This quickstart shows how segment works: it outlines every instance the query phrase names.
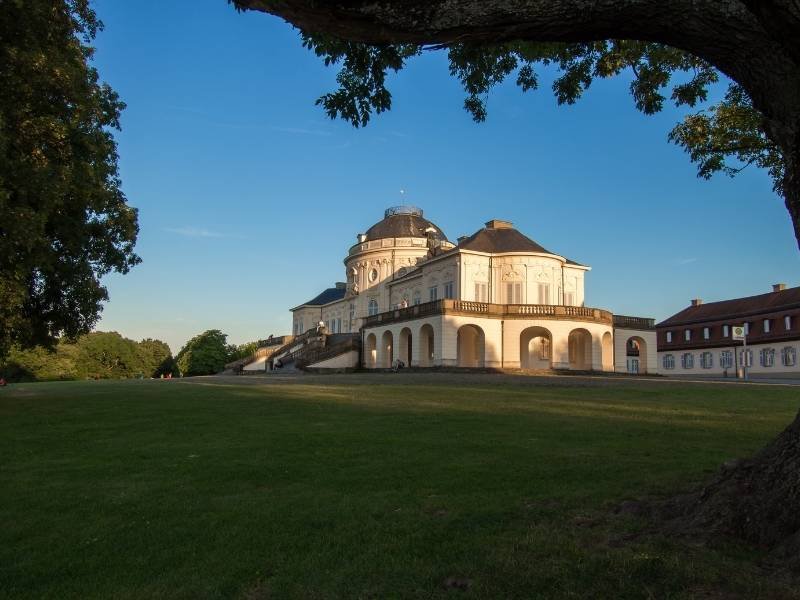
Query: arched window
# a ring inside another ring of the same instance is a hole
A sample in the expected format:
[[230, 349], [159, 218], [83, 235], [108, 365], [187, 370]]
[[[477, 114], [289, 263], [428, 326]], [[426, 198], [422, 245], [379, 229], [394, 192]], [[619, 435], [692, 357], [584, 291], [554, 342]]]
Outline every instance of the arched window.
[[368, 305], [368, 315], [370, 316], [378, 314], [378, 304], [377, 300], [373, 299], [370, 299]]

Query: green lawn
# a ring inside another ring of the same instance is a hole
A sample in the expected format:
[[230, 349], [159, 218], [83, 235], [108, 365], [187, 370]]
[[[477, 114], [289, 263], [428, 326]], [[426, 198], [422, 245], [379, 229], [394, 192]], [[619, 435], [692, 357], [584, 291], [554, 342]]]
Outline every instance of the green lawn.
[[712, 549], [653, 536], [629, 536], [646, 525], [633, 519], [609, 518], [609, 508], [625, 498], [681, 490], [708, 476], [721, 462], [757, 450], [790, 422], [798, 408], [798, 388], [632, 382], [597, 384], [572, 379], [395, 375], [303, 377], [295, 383], [228, 385], [180, 381], [85, 382], [21, 384], [0, 389], [0, 595], [10, 598], [439, 598], [542, 598], [793, 597], [791, 587], [757, 567], [758, 552], [729, 543]]

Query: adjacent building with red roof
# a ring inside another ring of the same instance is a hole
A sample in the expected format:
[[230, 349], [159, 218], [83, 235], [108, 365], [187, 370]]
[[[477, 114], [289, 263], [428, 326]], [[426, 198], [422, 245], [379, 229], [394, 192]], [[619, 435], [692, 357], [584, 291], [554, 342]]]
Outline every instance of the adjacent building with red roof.
[[[775, 284], [771, 292], [759, 295], [707, 303], [695, 298], [688, 307], [656, 325], [659, 368], [663, 374], [726, 376], [734, 377], [746, 367], [753, 377], [780, 377], [800, 375], [797, 358], [800, 347], [800, 287], [786, 288], [785, 284]], [[745, 327], [748, 350], [745, 353], [743, 341], [733, 340], [733, 326]]]

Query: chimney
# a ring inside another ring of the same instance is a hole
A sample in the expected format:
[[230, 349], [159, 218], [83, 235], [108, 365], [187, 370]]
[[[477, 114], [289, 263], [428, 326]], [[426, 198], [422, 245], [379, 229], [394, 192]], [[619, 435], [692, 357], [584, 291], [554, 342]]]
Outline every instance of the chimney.
[[702, 305], [703, 301], [703, 300], [699, 298], [696, 298], [691, 300], [691, 306], [695, 306], [694, 307]]
[[335, 284], [335, 288], [338, 289], [346, 289], [347, 285], [345, 282], [336, 282]]
[[464, 235], [457, 237], [457, 243], [459, 244], [461, 243], [469, 237], [465, 235]]
[[485, 223], [486, 229], [509, 229], [513, 228], [513, 222], [496, 219], [493, 219]]
[[787, 288], [785, 283], [776, 283], [778, 284], [773, 284], [772, 289], [773, 287], [773, 292], [778, 292], [783, 291]]
[[358, 233], [360, 234], [357, 234], [357, 239], [358, 243], [362, 243], [366, 241], [366, 234], [362, 233]]

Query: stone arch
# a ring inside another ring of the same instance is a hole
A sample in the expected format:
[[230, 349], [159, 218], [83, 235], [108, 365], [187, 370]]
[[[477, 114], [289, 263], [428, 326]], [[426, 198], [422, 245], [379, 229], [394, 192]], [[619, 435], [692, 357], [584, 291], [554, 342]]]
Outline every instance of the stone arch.
[[426, 367], [434, 366], [435, 339], [433, 327], [429, 324], [425, 324], [420, 327], [418, 338], [419, 338], [419, 366]]
[[388, 368], [392, 367], [393, 359], [394, 341], [392, 332], [389, 330], [385, 330], [381, 338], [380, 355], [380, 367], [384, 368]]
[[523, 330], [520, 335], [520, 367], [524, 369], [548, 369], [552, 368], [552, 334], [548, 329], [534, 325]]
[[571, 330], [568, 339], [568, 344], [569, 366], [571, 370], [592, 370], [592, 337], [589, 331], [583, 328]]
[[610, 332], [605, 332], [602, 336], [601, 342], [602, 366], [603, 371], [611, 372], [614, 371], [613, 342], [612, 336]]
[[405, 363], [407, 367], [411, 365], [412, 355], [412, 334], [410, 328], [404, 327], [400, 332], [398, 342], [398, 347], [397, 358]]
[[377, 341], [375, 333], [369, 333], [366, 337], [364, 354], [365, 366], [367, 368], [376, 368], [377, 364]]
[[647, 345], [645, 340], [639, 336], [631, 336], [626, 341], [625, 347], [626, 349], [626, 366], [629, 373], [647, 373]]
[[463, 367], [480, 368], [485, 366], [485, 335], [482, 329], [475, 325], [470, 324], [460, 327], [457, 333], [457, 363], [459, 367]]

